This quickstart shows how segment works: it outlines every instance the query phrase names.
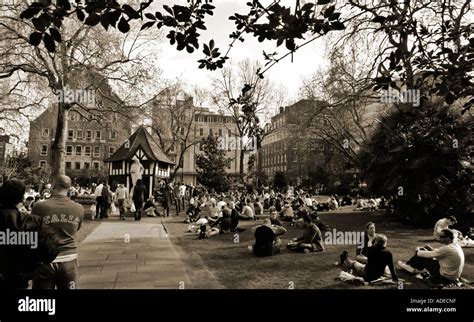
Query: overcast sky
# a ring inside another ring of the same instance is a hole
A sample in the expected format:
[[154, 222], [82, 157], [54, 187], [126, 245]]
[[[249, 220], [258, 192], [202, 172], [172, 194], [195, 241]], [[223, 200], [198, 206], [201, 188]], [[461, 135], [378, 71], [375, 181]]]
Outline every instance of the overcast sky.
[[[325, 49], [323, 41], [316, 41], [299, 50], [294, 54], [292, 63], [290, 56], [273, 67], [266, 76], [277, 84], [281, 84], [288, 90], [288, 103], [292, 103], [297, 96], [302, 77], [309, 77], [318, 68], [326, 65], [324, 58]], [[161, 52], [160, 57], [161, 62], [160, 67], [165, 78], [172, 78], [181, 77], [189, 83], [206, 87], [210, 86], [212, 77], [216, 77], [217, 73], [198, 68], [197, 60], [204, 58], [202, 47], [191, 55], [185, 51], [179, 52], [167, 42], [160, 45]], [[207, 31], [202, 31], [201, 43], [208, 43], [210, 39], [214, 39], [222, 54], [226, 52], [231, 40], [228, 35], [234, 30], [234, 23], [227, 18], [237, 12], [246, 14], [249, 10], [245, 0], [216, 0], [212, 2], [216, 7], [214, 16], [207, 20]], [[264, 64], [262, 52], [272, 53], [276, 51], [280, 54], [287, 53], [284, 44], [277, 48], [269, 42], [260, 43], [250, 35], [244, 35], [245, 42], [238, 41], [229, 54], [230, 58], [235, 62], [246, 59], [258, 60]], [[294, 3], [294, 0], [283, 0], [282, 4]], [[180, 1], [163, 1], [167, 3], [175, 3]], [[160, 2], [160, 6], [164, 3]]]

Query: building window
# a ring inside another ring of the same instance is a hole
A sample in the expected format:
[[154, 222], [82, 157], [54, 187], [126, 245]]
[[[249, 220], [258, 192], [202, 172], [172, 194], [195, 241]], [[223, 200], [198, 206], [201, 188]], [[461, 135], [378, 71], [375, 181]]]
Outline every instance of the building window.
[[42, 136], [45, 137], [49, 137], [49, 128], [43, 128], [42, 131]]
[[213, 134], [213, 130], [211, 127], [209, 130], [209, 135], [212, 136]]
[[91, 156], [91, 148], [90, 146], [86, 146], [85, 149], [85, 156]]
[[39, 163], [40, 168], [41, 167], [45, 167], [47, 163], [45, 160], [40, 160]]
[[115, 152], [115, 147], [109, 147], [109, 156], [112, 156]]
[[69, 170], [71, 169], [72, 165], [72, 163], [70, 162], [66, 162], [66, 169]]
[[86, 133], [86, 140], [91, 141], [92, 139], [92, 132], [91, 130], [87, 130]]
[[76, 135], [77, 139], [82, 139], [83, 137], [83, 131], [81, 130], [76, 130]]
[[75, 148], [76, 152], [75, 153], [77, 156], [81, 156], [82, 154], [82, 146], [76, 146]]
[[93, 163], [93, 168], [97, 170], [101, 169], [100, 168], [100, 163], [96, 161], [94, 162]]
[[200, 136], [203, 136], [203, 128], [200, 128], [199, 130]]
[[220, 130], [219, 128], [219, 136], [222, 137], [222, 133], [223, 133], [221, 128]]
[[44, 144], [41, 146], [41, 150], [40, 155], [43, 156], [47, 156], [48, 149], [48, 145]]
[[228, 131], [228, 136], [231, 137], [232, 135], [230, 128]]
[[95, 134], [95, 138], [96, 140], [100, 140], [101, 138], [101, 131], [96, 131]]
[[74, 137], [74, 130], [68, 130], [68, 140], [72, 140]]
[[69, 145], [70, 146], [66, 146], [66, 155], [72, 155], [73, 151], [73, 147]]
[[112, 139], [116, 139], [117, 137], [117, 132], [115, 131], [111, 131], [109, 134], [109, 138]]
[[81, 170], [81, 163], [79, 162], [75, 162], [75, 169], [79, 170], [80, 168]]
[[94, 157], [100, 157], [100, 146], [96, 146], [95, 148], [94, 146]]
[[88, 162], [84, 162], [84, 167], [82, 168], [86, 169], [90, 169], [90, 163]]
[[181, 135], [185, 136], [183, 135], [185, 135], [185, 130], [183, 126], [181, 129]]

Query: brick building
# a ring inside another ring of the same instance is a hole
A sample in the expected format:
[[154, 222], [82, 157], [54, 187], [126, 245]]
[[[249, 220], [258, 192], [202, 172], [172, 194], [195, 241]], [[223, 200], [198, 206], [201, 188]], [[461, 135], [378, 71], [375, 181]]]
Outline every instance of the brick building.
[[267, 175], [272, 180], [276, 172], [284, 172], [289, 180], [289, 184], [301, 184], [304, 180], [308, 178], [311, 172], [316, 171], [318, 167], [325, 167], [326, 170], [333, 172], [340, 171], [343, 166], [343, 162], [339, 153], [330, 145], [306, 135], [305, 130], [308, 121], [314, 110], [319, 107], [323, 107], [326, 103], [322, 101], [301, 100], [290, 106], [280, 108], [280, 113], [271, 118], [271, 122], [267, 124], [265, 130], [267, 134], [262, 141], [261, 147], [258, 152], [258, 169]]
[[[110, 114], [105, 120], [97, 121], [90, 121], [85, 117], [84, 113], [80, 114], [74, 110], [70, 110], [68, 118], [68, 124], [65, 163], [66, 173], [72, 177], [79, 177], [85, 175], [92, 170], [100, 171], [104, 169], [104, 160], [113, 154], [116, 150], [131, 134], [131, 127], [128, 120], [125, 119], [117, 114]], [[30, 128], [28, 146], [28, 158], [32, 166], [43, 166], [47, 164], [51, 165], [51, 146], [54, 139], [57, 115], [57, 104], [49, 108], [37, 118], [30, 122]]]
[[[191, 124], [187, 140], [187, 144], [195, 143], [185, 151], [181, 164], [179, 164], [179, 156], [182, 148], [180, 143], [176, 143], [169, 150], [167, 154], [174, 163], [177, 163], [171, 171], [178, 167], [174, 180], [196, 185], [197, 183], [196, 160], [196, 155], [201, 153], [199, 141], [205, 139], [209, 134], [219, 136], [223, 142], [229, 142], [229, 137], [236, 139], [237, 126], [233, 121], [232, 117], [223, 115], [212, 111], [208, 108], [197, 108], [193, 106], [193, 100], [191, 96], [173, 103], [184, 109], [182, 114], [185, 120], [182, 124]], [[167, 143], [164, 145], [168, 147], [171, 141], [169, 120], [168, 113], [164, 111], [162, 106], [157, 102], [153, 107], [154, 114], [152, 127], [161, 129], [162, 139]], [[238, 175], [239, 171], [240, 150], [237, 145], [235, 148], [231, 147], [226, 149], [227, 151], [226, 155], [233, 160], [225, 171], [231, 175]], [[186, 135], [187, 127], [180, 129], [180, 135]], [[244, 161], [245, 166], [248, 158], [247, 154]], [[155, 132], [154, 137], [160, 143]], [[193, 122], [189, 119], [194, 116]], [[244, 169], [248, 168], [244, 166]]]

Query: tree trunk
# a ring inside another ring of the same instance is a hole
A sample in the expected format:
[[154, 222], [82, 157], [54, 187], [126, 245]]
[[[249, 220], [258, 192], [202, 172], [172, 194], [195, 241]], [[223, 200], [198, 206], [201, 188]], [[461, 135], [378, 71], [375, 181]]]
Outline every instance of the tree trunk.
[[242, 181], [244, 180], [244, 164], [245, 150], [241, 149], [240, 151], [239, 162], [239, 174]]
[[58, 110], [56, 128], [54, 140], [51, 147], [52, 155], [51, 177], [53, 178], [59, 175], [65, 175], [65, 155], [66, 143], [68, 128], [67, 120], [68, 118], [69, 108], [68, 104], [59, 101], [58, 106]]

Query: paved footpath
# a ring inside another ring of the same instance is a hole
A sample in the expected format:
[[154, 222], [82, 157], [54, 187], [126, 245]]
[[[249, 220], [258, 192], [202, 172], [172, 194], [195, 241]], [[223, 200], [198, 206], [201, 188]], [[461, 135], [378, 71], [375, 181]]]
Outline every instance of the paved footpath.
[[124, 221], [104, 221], [82, 242], [78, 246], [79, 275], [77, 285], [77, 289], [169, 289], [192, 288], [191, 282], [181, 258], [171, 243], [168, 235], [164, 229], [159, 218], [145, 218], [138, 222], [128, 218]]

